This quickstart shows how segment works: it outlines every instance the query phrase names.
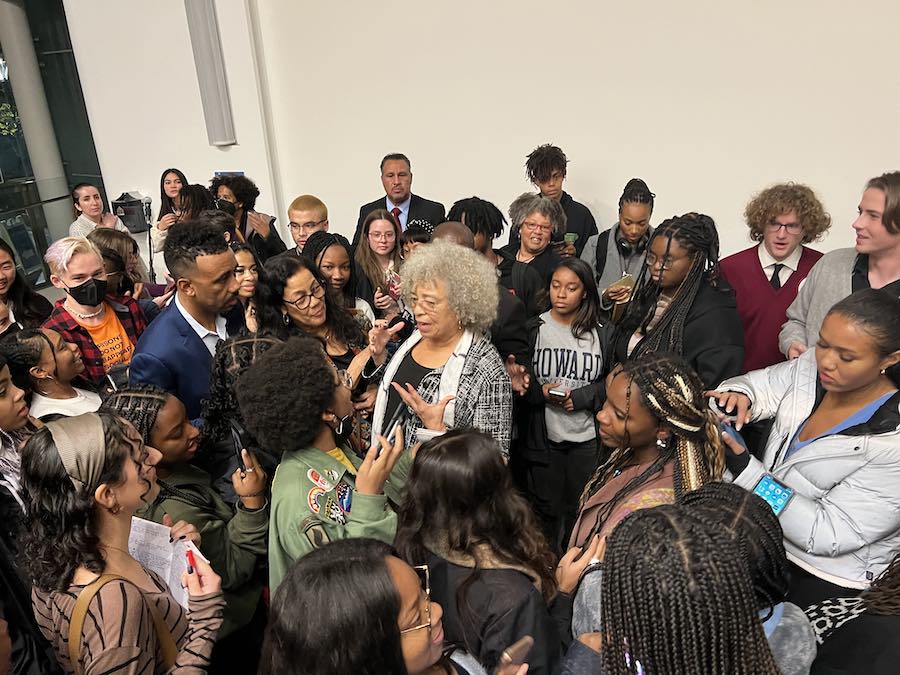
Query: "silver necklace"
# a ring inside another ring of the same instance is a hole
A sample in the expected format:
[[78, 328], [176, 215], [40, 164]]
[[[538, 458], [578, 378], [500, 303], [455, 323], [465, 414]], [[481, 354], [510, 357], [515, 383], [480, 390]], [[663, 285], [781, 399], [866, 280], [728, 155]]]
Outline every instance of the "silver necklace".
[[100, 309], [93, 313], [87, 314], [83, 314], [76, 311], [67, 305], [67, 309], [73, 314], [77, 317], [81, 319], [87, 319], [94, 318], [98, 316], [104, 312], [105, 306], [101, 303]]

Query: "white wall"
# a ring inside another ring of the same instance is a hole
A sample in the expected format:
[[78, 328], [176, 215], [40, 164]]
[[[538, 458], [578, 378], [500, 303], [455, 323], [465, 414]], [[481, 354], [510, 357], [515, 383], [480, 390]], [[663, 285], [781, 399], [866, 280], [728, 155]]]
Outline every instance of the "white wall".
[[[265, 182], [271, 165], [285, 192], [277, 214], [284, 223], [286, 202], [303, 192], [317, 194], [328, 204], [333, 229], [351, 234], [359, 205], [381, 194], [377, 163], [386, 152], [405, 151], [413, 161], [414, 192], [446, 203], [474, 194], [493, 200], [503, 209], [527, 186], [522, 167], [526, 153], [544, 141], [561, 145], [571, 159], [567, 191], [590, 206], [603, 226], [611, 223], [622, 187], [631, 176], [642, 176], [658, 196], [656, 219], [693, 209], [710, 213], [719, 224], [726, 254], [747, 245], [741, 210], [752, 193], [775, 181], [807, 181], [820, 195], [836, 224], [821, 249], [851, 244], [850, 226], [865, 179], [900, 166], [900, 91], [896, 77], [895, 31], [900, 19], [900, 3], [890, 0], [845, 3], [834, 0], [759, 1], [751, 5], [708, 1], [625, 3], [512, 1], [420, 3], [405, 0], [318, 3], [283, 0], [220, 0], [217, 4], [240, 146], [223, 151], [207, 146], [182, 1], [135, 2], [109, 0], [65, 0], [69, 23], [102, 168], [111, 192], [136, 187], [155, 194], [160, 169], [174, 163], [193, 180], [209, 177], [214, 169], [242, 169], [262, 184], [261, 210], [274, 206]], [[257, 79], [252, 66], [248, 12], [257, 18], [269, 96], [264, 109], [256, 96]], [[147, 96], [118, 95], [114, 83], [131, 76], [146, 78]], [[271, 115], [276, 156], [266, 151], [261, 130], [264, 114]], [[115, 28], [129, 21], [140, 26], [141, 41]], [[143, 139], [131, 152], [126, 148], [136, 131]]]
[[[263, 124], [245, 3], [239, 0], [216, 3], [238, 145], [221, 148], [208, 145], [183, 0], [64, 0], [68, 25], [103, 176], [111, 200], [124, 191], [136, 189], [152, 197], [154, 215], [160, 207], [159, 179], [163, 169], [173, 166], [181, 169], [192, 183], [207, 184], [216, 170], [241, 170], [260, 184], [262, 192], [256, 207], [258, 211], [273, 213], [277, 208], [270, 188], [269, 163], [263, 136]], [[162, 254], [156, 256], [157, 267], [162, 267]]]

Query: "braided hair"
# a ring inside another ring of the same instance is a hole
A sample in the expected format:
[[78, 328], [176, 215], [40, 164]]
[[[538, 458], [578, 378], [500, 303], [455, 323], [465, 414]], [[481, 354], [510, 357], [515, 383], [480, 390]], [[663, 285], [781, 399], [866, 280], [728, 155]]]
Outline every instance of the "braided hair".
[[40, 329], [32, 328], [13, 333], [3, 339], [0, 343], [0, 352], [9, 367], [12, 380], [15, 386], [23, 390], [29, 398], [34, 390], [34, 386], [30, 370], [39, 364], [44, 347], [49, 347], [51, 355], [54, 356], [54, 349], [49, 339]]
[[862, 594], [863, 603], [870, 614], [896, 616], [900, 615], [900, 554], [897, 554], [886, 569], [872, 583], [869, 589]]
[[757, 599], [757, 609], [771, 612], [774, 606], [785, 600], [790, 584], [790, 570], [784, 546], [783, 533], [779, 520], [770, 507], [758, 496], [732, 483], [713, 482], [683, 496], [682, 505], [696, 517], [722, 526], [732, 539], [737, 542], [748, 569]]
[[209, 397], [202, 401], [202, 415], [204, 422], [202, 442], [205, 450], [209, 450], [230, 433], [232, 419], [245, 426], [240, 411], [235, 392], [235, 384], [237, 379], [244, 370], [256, 362], [266, 351], [283, 342], [273, 335], [263, 332], [254, 334], [237, 336], [226, 340], [218, 346], [212, 363]]
[[151, 435], [158, 416], [170, 395], [167, 391], [155, 385], [135, 385], [113, 392], [104, 402], [101, 409], [115, 414], [132, 424], [139, 433], [145, 444], [150, 444]]
[[507, 222], [505, 217], [498, 207], [486, 200], [474, 196], [469, 198], [459, 200], [452, 205], [446, 219], [449, 221], [460, 222], [470, 229], [474, 235], [482, 234], [488, 241], [500, 237]]
[[696, 518], [685, 508], [673, 504], [634, 512], [615, 529], [608, 540], [602, 583], [601, 629], [604, 636], [603, 672], [613, 675], [645, 673], [699, 673], [718, 675], [736, 673], [775, 674], [779, 672], [758, 616], [756, 599], [736, 541], [721, 528]]
[[620, 214], [624, 204], [629, 203], [645, 204], [649, 206], [651, 215], [654, 207], [655, 194], [651, 192], [645, 181], [639, 178], [631, 178], [624, 188], [618, 202], [618, 207]]
[[648, 249], [660, 238], [667, 240], [664, 258], [668, 258], [673, 240], [687, 250], [692, 259], [691, 267], [665, 311], [653, 328], [647, 328], [654, 315], [660, 291], [650, 276], [648, 264], [645, 260], [630, 301], [616, 329], [613, 339], [613, 345], [620, 339], [628, 339], [638, 330], [647, 335], [634, 349], [631, 354], [632, 358], [651, 352], [666, 351], [683, 354], [683, 334], [685, 321], [702, 284], [707, 283], [716, 288], [718, 275], [719, 243], [718, 235], [714, 221], [708, 216], [695, 212], [667, 219], [658, 226], [648, 243]]
[[675, 462], [674, 483], [676, 501], [680, 501], [684, 493], [697, 489], [711, 480], [719, 480], [724, 472], [724, 453], [716, 418], [707, 405], [702, 385], [696, 374], [680, 356], [665, 353], [647, 354], [639, 360], [633, 359], [617, 367], [612, 374], [613, 378], [623, 376], [627, 378], [625, 419], [626, 447], [615, 449], [606, 462], [600, 465], [586, 485], [581, 497], [580, 508], [610, 480], [630, 462], [633, 454], [627, 430], [628, 416], [632, 403], [631, 384], [636, 386], [642, 404], [652, 416], [671, 432], [670, 440], [660, 449], [658, 458], [646, 469], [626, 483], [598, 511], [595, 525], [586, 540], [601, 530], [606, 521], [624, 499], [660, 473], [668, 463]]

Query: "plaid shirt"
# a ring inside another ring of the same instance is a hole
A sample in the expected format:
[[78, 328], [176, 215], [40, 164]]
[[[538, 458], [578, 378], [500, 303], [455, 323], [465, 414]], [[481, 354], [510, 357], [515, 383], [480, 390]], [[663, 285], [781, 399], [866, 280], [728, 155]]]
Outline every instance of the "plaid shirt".
[[[475, 428], [492, 436], [499, 445], [504, 456], [509, 456], [511, 435], [513, 395], [510, 380], [505, 366], [496, 349], [485, 335], [476, 338], [465, 358], [455, 400], [454, 429]], [[420, 395], [429, 404], [437, 403], [441, 376], [443, 370], [442, 366], [425, 375], [417, 390]], [[422, 422], [416, 415], [410, 415], [404, 427], [405, 439], [415, 439]]]
[[[65, 297], [57, 301], [51, 314], [41, 327], [59, 332], [64, 340], [75, 344], [79, 347], [85, 367], [82, 377], [97, 386], [102, 382], [106, 374], [101, 351], [94, 343], [88, 330], [79, 324], [71, 314], [64, 307]], [[106, 296], [105, 301], [115, 312], [133, 345], [137, 344], [138, 339], [147, 326], [147, 322], [137, 302], [129, 297]]]

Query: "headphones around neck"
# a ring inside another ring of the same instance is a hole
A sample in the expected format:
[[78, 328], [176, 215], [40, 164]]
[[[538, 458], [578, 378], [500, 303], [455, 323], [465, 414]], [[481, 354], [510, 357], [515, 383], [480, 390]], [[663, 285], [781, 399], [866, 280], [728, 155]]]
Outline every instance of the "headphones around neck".
[[615, 238], [618, 251], [624, 256], [627, 257], [638, 254], [643, 254], [645, 251], [650, 237], [648, 228], [648, 232], [644, 234], [638, 242], [634, 244], [632, 244], [625, 239], [619, 236], [617, 231]]

